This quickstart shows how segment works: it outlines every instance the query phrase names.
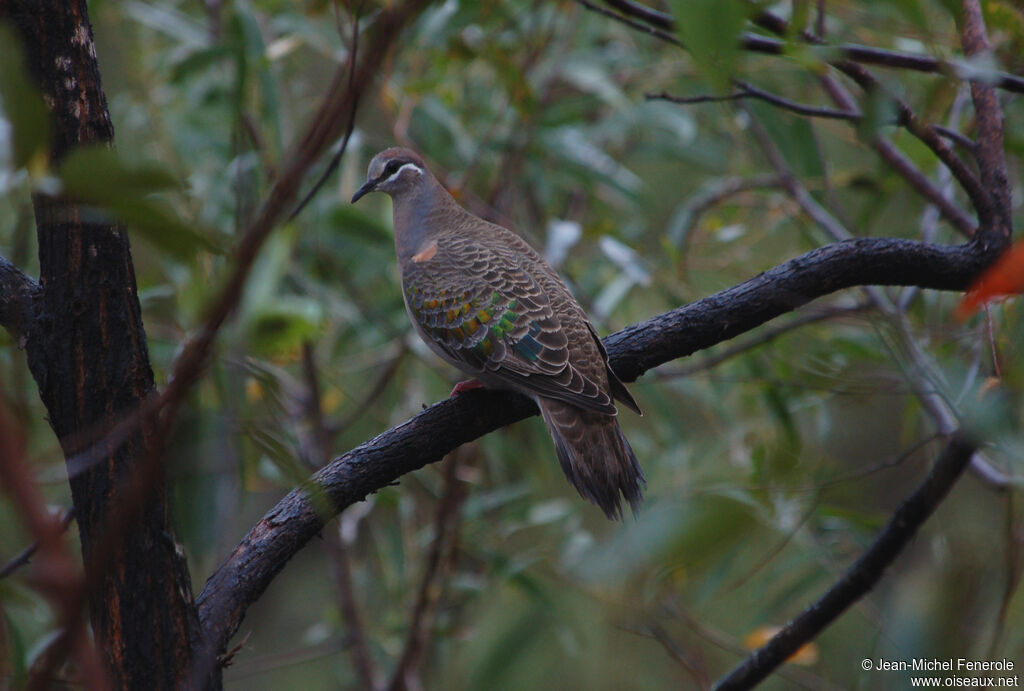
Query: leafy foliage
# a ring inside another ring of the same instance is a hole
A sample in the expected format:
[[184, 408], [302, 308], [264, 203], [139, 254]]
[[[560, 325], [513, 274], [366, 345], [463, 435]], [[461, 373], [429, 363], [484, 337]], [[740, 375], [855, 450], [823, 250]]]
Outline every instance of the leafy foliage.
[[[731, 90], [730, 74], [802, 103], [825, 104], [820, 55], [789, 34], [784, 57], [740, 53], [733, 38], [751, 26], [746, 2], [669, 2], [685, 51], [568, 2], [458, 3], [435, 4], [403, 38], [371, 98], [364, 99], [350, 148], [320, 194], [265, 247], [236, 317], [222, 335], [211, 371], [192, 395], [169, 458], [177, 518], [197, 585], [273, 502], [320, 465], [333, 456], [404, 420], [448, 393], [456, 377], [411, 335], [397, 283], [386, 199], [347, 204], [374, 152], [397, 142], [418, 148], [447, 186], [474, 212], [519, 230], [535, 247], [568, 247], [561, 269], [603, 334], [719, 290], [830, 240], [781, 190], [755, 133], [761, 129], [813, 197], [855, 235], [961, 239], [870, 147], [880, 133], [940, 185], [948, 177], [930, 152], [895, 125], [887, 98], [862, 99], [863, 122], [811, 120], [760, 102], [680, 104], [645, 99], [645, 93], [718, 94]], [[937, 450], [936, 423], [918, 393], [935, 393], [953, 416], [983, 429], [987, 456], [1011, 481], [1001, 489], [967, 477], [873, 596], [819, 638], [817, 658], [773, 685], [903, 688], [906, 678], [860, 670], [862, 658], [1017, 658], [1024, 652], [1019, 501], [1024, 322], [1015, 300], [963, 325], [952, 319], [956, 295], [892, 289], [881, 293], [902, 308], [894, 315], [870, 308], [814, 321], [702, 370], [703, 353], [650, 374], [631, 387], [646, 415], [622, 414], [622, 424], [648, 476], [647, 502], [637, 520], [611, 525], [566, 485], [539, 419], [499, 431], [468, 447], [457, 474], [464, 492], [453, 556], [443, 563], [421, 674], [427, 688], [662, 688], [694, 685], [719, 676], [739, 659], [750, 636], [786, 621], [822, 592], [859, 553], [924, 472]], [[353, 44], [346, 9], [321, 2], [182, 3], [153, 1], [93, 4], [100, 62], [117, 134], [117, 151], [85, 151], [51, 171], [37, 157], [47, 137], [36, 99], [8, 50], [1, 53], [0, 253], [30, 270], [30, 190], [55, 183], [127, 226], [133, 248], [151, 355], [159, 382], [232, 261], [223, 251], [253, 217], [285, 155]], [[340, 529], [373, 663], [384, 676], [402, 655], [413, 602], [434, 542], [436, 505], [447, 497], [443, 468], [426, 468], [348, 510], [330, 530]], [[226, 677], [233, 688], [358, 686], [346, 650], [349, 633], [331, 574], [337, 560], [315, 543], [289, 565], [242, 626], [251, 635]], [[957, 49], [955, 17], [944, 1], [829, 2], [828, 40], [943, 55]], [[1, 336], [0, 391], [26, 432], [32, 458], [55, 506], [69, 506], [63, 464], [15, 343]], [[12, 675], [21, 675], [55, 625], [41, 600], [17, 578], [0, 580]], [[965, 86], [947, 77], [898, 71], [879, 74], [927, 120], [970, 132]], [[1008, 3], [986, 3], [999, 65], [1018, 68], [1024, 29]], [[1011, 171], [1020, 169], [1022, 104], [1008, 98], [1005, 108]], [[3, 559], [26, 543], [11, 506], [0, 502]], [[852, 290], [805, 308], [809, 313], [859, 305], [864, 295]], [[315, 365], [323, 430], [310, 414], [309, 364]], [[763, 182], [697, 205], [741, 178]], [[813, 21], [812, 3], [796, 2], [796, 14]]]

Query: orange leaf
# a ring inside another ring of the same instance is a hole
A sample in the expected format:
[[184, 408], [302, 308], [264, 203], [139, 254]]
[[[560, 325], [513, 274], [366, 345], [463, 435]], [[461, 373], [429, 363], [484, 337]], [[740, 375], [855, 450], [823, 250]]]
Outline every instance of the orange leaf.
[[958, 319], [963, 320], [970, 316], [982, 305], [997, 297], [1024, 293], [1024, 242], [1018, 242], [1001, 256], [996, 262], [977, 279], [955, 310], [954, 314]]

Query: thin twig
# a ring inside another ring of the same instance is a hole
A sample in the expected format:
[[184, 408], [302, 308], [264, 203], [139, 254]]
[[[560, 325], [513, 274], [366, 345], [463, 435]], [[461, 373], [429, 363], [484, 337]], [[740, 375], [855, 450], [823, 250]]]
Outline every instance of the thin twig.
[[[804, 116], [860, 122], [864, 115], [853, 105], [848, 109], [837, 109], [821, 106], [813, 106], [788, 99], [740, 80], [733, 81], [741, 90], [727, 94], [700, 94], [692, 96], [677, 96], [664, 91], [657, 93], [645, 93], [645, 100], [664, 100], [679, 104], [698, 104], [712, 102], [726, 102], [751, 98], [761, 100], [781, 108]], [[964, 134], [945, 126], [932, 124], [931, 127], [942, 136], [953, 141], [973, 153], [975, 148], [975, 142]], [[900, 122], [894, 118], [890, 124], [899, 126]]]
[[90, 642], [84, 619], [85, 582], [61, 538], [66, 527], [65, 520], [52, 517], [45, 507], [45, 501], [32, 477], [32, 473], [25, 459], [23, 441], [11, 425], [6, 408], [0, 404], [0, 484], [9, 495], [17, 512], [37, 542], [39, 555], [32, 573], [32, 583], [51, 604], [59, 627], [59, 634], [51, 643], [49, 650], [30, 671], [27, 688], [31, 690], [51, 688], [55, 672], [66, 660], [67, 651], [71, 652], [89, 688], [106, 689], [108, 683], [96, 649]]
[[690, 376], [712, 368], [738, 355], [771, 342], [783, 335], [804, 326], [822, 321], [844, 317], [863, 312], [871, 308], [869, 304], [863, 303], [851, 306], [839, 306], [823, 310], [811, 311], [780, 325], [765, 328], [755, 337], [748, 339], [742, 343], [733, 344], [695, 362], [673, 369], [658, 370], [654, 375], [659, 379], [671, 379]]
[[[994, 87], [982, 82], [971, 81], [971, 92], [975, 107], [978, 134], [976, 151], [982, 183], [990, 193], [992, 208], [978, 208], [979, 217], [994, 221], [985, 229], [986, 235], [984, 241], [1006, 246], [1009, 242], [1012, 232], [1012, 205], [1004, 152], [1003, 115]], [[978, 0], [963, 0], [961, 38], [965, 52], [970, 59], [991, 54], [992, 50], [987, 35], [981, 8]]]
[[[988, 203], [988, 195], [979, 181], [941, 138], [949, 135], [948, 130], [921, 122], [907, 103], [889, 94], [898, 111], [897, 123], [903, 126], [933, 151], [957, 179], [968, 194], [980, 215]], [[975, 223], [964, 212], [960, 210], [927, 179], [911, 161], [890, 142], [879, 136], [875, 138], [874, 145], [879, 154], [919, 192], [939, 207], [940, 211], [963, 233], [968, 236], [974, 233]], [[838, 60], [830, 63], [857, 83], [866, 91], [876, 91], [882, 89], [877, 79], [861, 66], [849, 60]], [[824, 75], [823, 84], [838, 106], [842, 109], [850, 111], [857, 109], [855, 101], [843, 87], [829, 75]], [[763, 10], [758, 16], [766, 27], [780, 34], [788, 33], [789, 23]], [[968, 148], [973, 153], [975, 149], [973, 141]], [[813, 41], [813, 37], [804, 36], [806, 40]]]
[[[965, 76], [974, 83], [973, 78], [966, 68], [955, 70], [952, 64], [923, 56], [886, 51], [854, 45], [844, 45], [833, 49], [843, 57], [827, 61], [868, 91], [878, 91], [882, 88], [876, 79], [860, 65], [858, 61], [890, 67], [901, 67], [930, 72], [949, 71], [958, 76]], [[898, 111], [898, 122], [931, 149], [951, 171], [971, 199], [984, 222], [990, 222], [992, 203], [987, 190], [944, 140], [942, 135], [933, 127], [919, 120], [907, 104], [899, 98], [889, 94]], [[649, 18], [639, 21], [597, 6], [587, 0], [576, 0], [586, 7], [639, 30], [676, 45], [683, 45], [675, 37], [645, 23]], [[747, 49], [770, 54], [783, 54], [785, 46], [783, 42], [763, 36], [742, 34], [740, 44]], [[1003, 74], [998, 81], [1000, 86], [1024, 92], [1024, 78]], [[776, 19], [774, 29], [780, 30], [789, 24], [763, 11], [759, 16]]]
[[700, 654], [690, 655], [681, 649], [662, 626], [658, 624], [647, 624], [637, 627], [630, 627], [625, 629], [635, 634], [651, 638], [658, 642], [670, 657], [691, 675], [697, 688], [704, 690], [710, 688], [710, 681], [705, 663]]
[[352, 32], [351, 45], [349, 52], [349, 75], [348, 80], [349, 98], [351, 103], [347, 123], [342, 142], [317, 181], [289, 215], [288, 220], [294, 220], [319, 191], [333, 172], [338, 166], [347, 149], [354, 128], [359, 99], [359, 94], [351, 91], [355, 82], [355, 71], [357, 64], [359, 32], [358, 25], [358, 15], [350, 4], [348, 7]]
[[669, 239], [676, 245], [682, 245], [703, 215], [717, 205], [735, 196], [751, 190], [772, 189], [781, 187], [782, 181], [776, 174], [762, 174], [749, 177], [736, 177], [717, 180], [707, 184], [684, 203], [674, 216]]
[[[992, 202], [990, 195], [981, 182], [952, 149], [934, 127], [920, 120], [908, 104], [898, 97], [887, 93], [886, 97], [890, 99], [897, 109], [898, 122], [930, 149], [950, 171], [970, 198], [984, 226], [992, 220], [986, 216], [990, 211]], [[867, 93], [885, 91], [876, 78], [860, 65], [848, 60], [833, 63], [835, 67], [852, 79]]]
[[450, 568], [455, 551], [459, 521], [459, 509], [465, 493], [463, 484], [458, 475], [460, 464], [465, 460], [460, 458], [460, 450], [450, 455], [445, 469], [443, 493], [437, 504], [434, 527], [435, 539], [427, 558], [408, 626], [404, 647], [388, 687], [388, 691], [418, 691], [423, 688], [419, 678], [419, 665], [426, 647], [435, 609], [441, 594], [445, 571]]
[[878, 582], [886, 569], [900, 553], [942, 501], [969, 463], [977, 445], [958, 431], [951, 439], [921, 484], [899, 507], [871, 546], [826, 593], [790, 622], [766, 644], [756, 651], [715, 686], [719, 691], [749, 689], [765, 678], [803, 645], [812, 640], [847, 609], [870, 591]]
[[[346, 626], [351, 660], [357, 676], [363, 689], [372, 690], [378, 687], [376, 674], [352, 580], [348, 546], [342, 537], [339, 525], [325, 533], [325, 548], [330, 560], [339, 608]], [[329, 437], [325, 427], [321, 402], [321, 390], [312, 345], [308, 342], [303, 344], [302, 358], [303, 372], [306, 385], [304, 395], [306, 416], [312, 429], [313, 446], [311, 458], [317, 468], [328, 461]]]
[[[824, 37], [803, 30], [798, 33], [802, 39], [835, 54], [838, 58], [876, 66], [943, 75], [970, 82], [990, 84], [994, 87], [1018, 93], [1024, 93], [1024, 77], [1005, 72], [996, 71], [979, 74], [977, 69], [964, 61], [944, 60], [927, 55], [889, 50], [855, 44], [824, 45]], [[622, 14], [605, 9], [585, 0], [576, 0], [591, 10], [600, 13], [626, 25], [677, 45], [682, 45], [672, 33], [675, 29], [674, 18], [670, 15], [652, 10], [629, 0], [605, 0], [605, 4], [619, 10]], [[741, 46], [748, 50], [773, 55], [785, 54], [786, 45], [783, 41], [745, 32], [739, 38]], [[754, 23], [779, 35], [788, 35], [789, 23], [768, 11], [758, 11], [752, 19]]]
[[645, 94], [645, 100], [665, 100], [680, 104], [697, 104], [709, 102], [722, 102], [740, 100], [751, 98], [765, 101], [783, 109], [799, 114], [814, 117], [849, 120], [858, 120], [862, 117], [859, 111], [836, 110], [831, 108], [806, 105], [755, 87], [745, 82], [736, 80], [739, 91], [723, 95], [703, 94], [687, 97], [676, 96], [666, 92]]
[[373, 403], [385, 392], [399, 370], [408, 352], [408, 347], [403, 340], [397, 353], [385, 363], [370, 388], [352, 409], [348, 415], [334, 421], [325, 423], [325, 428], [329, 438], [334, 439], [346, 431], [364, 414], [373, 407]]
[[[958, 230], [967, 237], [973, 235], [977, 223], [962, 209], [954, 204], [950, 196], [934, 183], [894, 144], [877, 132], [870, 142], [880, 156], [916, 190], [937, 208], [942, 215]], [[821, 80], [825, 89], [839, 107], [844, 108], [856, 107], [856, 102], [850, 92], [831, 75], [824, 75]], [[944, 136], [948, 136], [948, 128], [932, 125], [933, 130]], [[970, 142], [969, 150], [973, 151], [974, 142]]]
[[[39, 542], [35, 541], [1, 567], [0, 568], [0, 579], [6, 578], [19, 569], [31, 563], [32, 558], [39, 548]], [[74, 519], [74, 508], [65, 511], [64, 516], [61, 520], [61, 533], [66, 532], [71, 523]]]

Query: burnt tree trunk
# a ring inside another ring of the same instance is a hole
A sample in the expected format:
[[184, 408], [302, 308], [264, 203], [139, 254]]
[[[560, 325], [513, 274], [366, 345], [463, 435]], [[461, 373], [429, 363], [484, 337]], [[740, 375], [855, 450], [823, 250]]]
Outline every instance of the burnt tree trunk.
[[[25, 330], [28, 360], [42, 400], [67, 459], [87, 449], [127, 416], [137, 413], [154, 388], [127, 233], [116, 224], [84, 219], [79, 208], [65, 199], [37, 194], [34, 198], [40, 265], [40, 288], [33, 321]], [[68, 470], [86, 572], [90, 621], [111, 681], [116, 688], [170, 689], [186, 686], [199, 630], [187, 568], [169, 528], [163, 474], [140, 495], [127, 481], [153, 457], [145, 424], [112, 450], [108, 444], [83, 471]], [[56, 164], [73, 149], [84, 144], [113, 144], [113, 130], [102, 86], [85, 0], [0, 0], [0, 19], [15, 25], [29, 68], [53, 114], [51, 162]], [[139, 507], [117, 525], [108, 519], [127, 499]]]

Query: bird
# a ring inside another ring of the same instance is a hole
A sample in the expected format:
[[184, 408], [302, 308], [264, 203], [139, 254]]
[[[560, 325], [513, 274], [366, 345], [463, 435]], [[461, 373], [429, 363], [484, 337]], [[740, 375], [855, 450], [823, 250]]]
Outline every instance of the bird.
[[353, 194], [352, 204], [373, 191], [385, 192], [392, 198], [395, 247], [406, 309], [419, 337], [443, 360], [476, 379], [458, 384], [452, 395], [477, 386], [521, 392], [534, 400], [551, 436], [562, 471], [581, 496], [597, 505], [609, 519], [622, 519], [622, 497], [637, 515], [646, 483], [640, 465], [617, 420], [616, 400], [639, 415], [640, 407], [610, 365], [606, 350], [590, 320], [556, 271], [518, 234], [474, 215], [459, 204], [428, 169], [419, 155], [409, 149], [394, 147], [383, 150], [371, 159], [365, 183]]

